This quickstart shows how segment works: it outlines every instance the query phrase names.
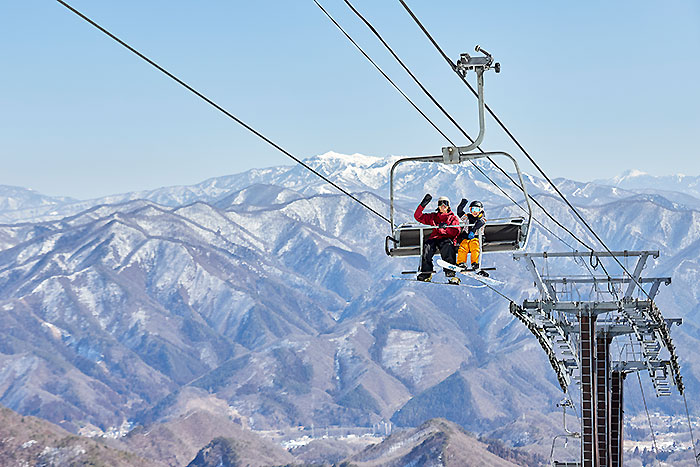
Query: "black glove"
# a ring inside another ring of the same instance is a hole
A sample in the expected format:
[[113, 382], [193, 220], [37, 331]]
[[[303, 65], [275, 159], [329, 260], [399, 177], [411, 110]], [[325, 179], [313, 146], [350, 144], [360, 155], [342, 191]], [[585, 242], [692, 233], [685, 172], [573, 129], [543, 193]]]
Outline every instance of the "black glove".
[[447, 227], [447, 224], [445, 223], [440, 223], [439, 225], [438, 223], [438, 228], [441, 229], [443, 229]]
[[420, 204], [424, 209], [429, 203], [432, 199], [432, 197], [430, 194], [426, 194]]
[[461, 218], [465, 213], [464, 209], [468, 202], [467, 199], [463, 198], [462, 199], [458, 206], [457, 211], [457, 216]]

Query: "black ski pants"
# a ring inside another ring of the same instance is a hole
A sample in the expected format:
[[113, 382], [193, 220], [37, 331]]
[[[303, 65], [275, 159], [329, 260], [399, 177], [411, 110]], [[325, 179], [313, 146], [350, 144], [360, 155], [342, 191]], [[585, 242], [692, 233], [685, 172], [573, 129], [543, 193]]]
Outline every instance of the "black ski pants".
[[[452, 264], [455, 264], [456, 258], [456, 252], [453, 240], [448, 238], [443, 238], [439, 239], [429, 239], [425, 241], [421, 261], [421, 272], [434, 272], [433, 263], [433, 257], [438, 249], [443, 260]], [[456, 272], [449, 270], [445, 270], [445, 275], [449, 277], [454, 276]]]

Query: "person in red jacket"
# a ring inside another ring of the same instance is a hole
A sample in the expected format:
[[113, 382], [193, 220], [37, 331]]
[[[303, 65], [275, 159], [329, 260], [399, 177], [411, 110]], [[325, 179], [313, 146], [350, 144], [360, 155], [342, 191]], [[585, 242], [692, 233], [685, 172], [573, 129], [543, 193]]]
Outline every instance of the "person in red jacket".
[[[427, 193], [414, 213], [414, 217], [418, 222], [436, 227], [424, 243], [421, 261], [421, 267], [417, 279], [421, 281], [430, 281], [434, 271], [432, 259], [436, 251], [440, 251], [442, 259], [448, 263], [455, 264], [456, 253], [455, 246], [455, 241], [460, 232], [459, 219], [450, 209], [449, 199], [443, 196], [438, 199], [438, 208], [436, 212], [426, 213], [422, 212], [433, 197]], [[455, 272], [446, 269], [445, 274], [451, 284], [459, 284], [459, 278], [455, 277]]]

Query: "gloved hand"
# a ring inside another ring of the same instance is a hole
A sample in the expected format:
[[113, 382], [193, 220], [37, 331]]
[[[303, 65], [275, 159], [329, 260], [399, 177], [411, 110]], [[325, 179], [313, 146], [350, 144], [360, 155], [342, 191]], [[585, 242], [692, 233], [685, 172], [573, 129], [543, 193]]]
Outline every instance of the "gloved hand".
[[475, 233], [473, 232], [469, 232], [467, 238], [470, 240], [475, 238]]
[[459, 211], [463, 210], [466, 206], [468, 202], [468, 200], [464, 198], [462, 198], [458, 206], [458, 211]]
[[432, 197], [430, 194], [426, 194], [420, 204], [424, 209], [429, 203], [432, 199]]
[[439, 225], [438, 223], [438, 228], [441, 229], [442, 229], [446, 228], [447, 224], [445, 223], [440, 223]]

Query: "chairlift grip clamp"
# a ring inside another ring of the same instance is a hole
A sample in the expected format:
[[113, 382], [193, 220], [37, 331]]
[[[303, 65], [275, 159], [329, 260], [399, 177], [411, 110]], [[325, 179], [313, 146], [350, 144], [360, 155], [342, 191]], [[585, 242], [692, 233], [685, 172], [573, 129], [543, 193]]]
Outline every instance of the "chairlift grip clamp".
[[446, 164], [458, 164], [461, 162], [460, 157], [460, 151], [458, 147], [450, 146], [442, 148], [443, 162]]
[[479, 74], [492, 68], [498, 73], [500, 73], [500, 63], [495, 63], [492, 55], [478, 45], [477, 44], [475, 51], [483, 54], [483, 57], [473, 57], [466, 53], [460, 54], [460, 57], [456, 64], [456, 71], [464, 78], [469, 70], [473, 70]]

